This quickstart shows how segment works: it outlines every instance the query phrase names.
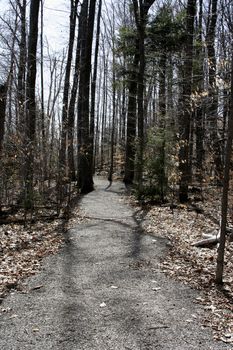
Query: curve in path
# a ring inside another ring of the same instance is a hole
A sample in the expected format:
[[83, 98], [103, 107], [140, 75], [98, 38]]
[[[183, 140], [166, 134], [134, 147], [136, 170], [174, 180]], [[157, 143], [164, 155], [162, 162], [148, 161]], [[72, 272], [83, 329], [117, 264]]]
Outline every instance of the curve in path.
[[213, 342], [210, 331], [201, 326], [201, 309], [192, 302], [197, 295], [195, 291], [183, 285], [170, 280], [160, 270], [158, 261], [166, 248], [166, 240], [143, 234], [139, 224], [135, 218], [135, 212], [123, 200], [124, 187], [119, 183], [113, 183], [112, 187], [105, 192], [106, 182], [98, 181], [96, 190], [83, 198], [80, 205], [88, 220], [68, 232], [68, 238], [65, 246], [57, 255], [46, 258], [42, 273], [28, 280], [29, 290], [38, 284], [44, 287], [26, 294], [17, 292], [10, 294], [0, 307], [11, 311], [1, 315], [0, 328], [0, 350], [21, 350], [25, 349], [38, 350], [106, 350], [140, 349], [193, 350], [210, 350], [231, 349], [227, 345]]

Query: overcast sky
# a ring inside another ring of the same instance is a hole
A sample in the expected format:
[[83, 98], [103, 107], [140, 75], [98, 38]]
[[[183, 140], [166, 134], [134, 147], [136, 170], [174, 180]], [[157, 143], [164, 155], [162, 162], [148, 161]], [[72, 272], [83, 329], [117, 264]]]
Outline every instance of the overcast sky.
[[49, 43], [53, 50], [60, 51], [61, 49], [66, 47], [68, 41], [69, 29], [69, 20], [70, 2], [66, 0], [44, 0], [44, 34], [48, 39]]
[[[68, 40], [68, 36], [69, 30], [68, 26], [69, 24], [69, 20], [70, 2], [66, 0], [44, 0], [44, 34], [47, 38], [52, 49], [58, 51], [66, 47]], [[9, 0], [0, 0], [0, 11], [1, 17], [9, 8]]]

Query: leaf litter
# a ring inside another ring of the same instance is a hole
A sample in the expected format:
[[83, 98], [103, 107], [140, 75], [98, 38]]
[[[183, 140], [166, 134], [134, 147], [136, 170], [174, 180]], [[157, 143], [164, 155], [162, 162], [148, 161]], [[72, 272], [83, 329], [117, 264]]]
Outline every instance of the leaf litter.
[[[39, 220], [32, 224], [27, 226], [20, 224], [15, 224], [13, 219], [12, 223], [0, 225], [0, 303], [10, 290], [16, 289], [24, 293], [29, 291], [23, 282], [25, 278], [33, 275], [41, 269], [43, 258], [49, 255], [57, 253], [59, 249], [64, 243], [65, 239], [64, 232], [69, 229], [84, 221], [84, 215], [77, 206], [71, 210], [69, 221], [64, 220], [63, 212], [60, 217], [50, 222]], [[36, 290], [45, 287], [41, 285], [40, 286], [36, 286], [31, 290]]]
[[[14, 224], [1, 225], [0, 228], [0, 298], [2, 298], [12, 289], [22, 289], [21, 282], [24, 278], [35, 274], [41, 267], [42, 258], [50, 254], [54, 254], [57, 252], [63, 241], [63, 236], [60, 228], [61, 220], [56, 220], [51, 223], [38, 222], [27, 228], [22, 225]], [[34, 287], [39, 289], [39, 286]]]
[[[174, 210], [169, 206], [148, 206], [144, 212], [143, 229], [156, 237], [163, 237], [168, 239], [168, 252], [165, 257], [161, 260], [160, 266], [162, 271], [168, 275], [202, 292], [201, 296], [196, 298], [194, 302], [202, 305], [206, 315], [202, 321], [202, 327], [212, 327], [214, 339], [222, 341], [226, 343], [233, 344], [233, 243], [227, 240], [225, 253], [224, 280], [224, 286], [218, 287], [215, 283], [215, 276], [217, 252], [217, 245], [207, 248], [201, 248], [191, 245], [195, 242], [203, 238], [203, 235], [219, 231], [218, 219], [220, 216], [220, 195], [214, 191], [210, 194], [206, 193], [205, 202], [200, 203], [201, 213], [190, 209], [188, 205], [177, 206]], [[231, 224], [231, 217], [229, 216], [228, 224]]]

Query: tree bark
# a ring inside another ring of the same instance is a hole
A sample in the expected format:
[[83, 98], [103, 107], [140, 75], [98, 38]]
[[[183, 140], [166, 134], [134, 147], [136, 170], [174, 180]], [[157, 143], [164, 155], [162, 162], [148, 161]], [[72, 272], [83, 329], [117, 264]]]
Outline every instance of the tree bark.
[[62, 117], [61, 138], [59, 156], [59, 163], [60, 173], [59, 175], [62, 183], [66, 174], [66, 152], [68, 121], [68, 103], [69, 99], [70, 77], [71, 67], [73, 54], [73, 50], [75, 34], [77, 11], [78, 0], [71, 0], [70, 5], [71, 3], [70, 16], [70, 22], [69, 43], [67, 57], [66, 69], [65, 76], [63, 96]]
[[207, 38], [206, 36], [209, 62], [209, 104], [208, 108], [210, 133], [211, 143], [216, 174], [217, 182], [220, 183], [222, 182], [223, 165], [223, 161], [221, 155], [221, 145], [219, 141], [218, 130], [218, 122], [217, 124], [218, 116], [218, 93], [216, 83], [216, 67], [215, 40], [215, 34], [217, 21], [218, 1], [216, 0], [212, 0], [211, 5], [212, 5], [211, 16], [208, 28], [207, 29]]
[[80, 76], [79, 87], [78, 112], [78, 134], [80, 146], [78, 149], [78, 185], [82, 193], [87, 193], [93, 190], [92, 158], [91, 155], [91, 146], [92, 142], [90, 138], [89, 127], [90, 127], [89, 118], [89, 105], [91, 65], [92, 46], [95, 14], [95, 10], [96, 0], [90, 0], [90, 3], [87, 20], [87, 29], [83, 39], [83, 44], [81, 56]]
[[37, 65], [36, 64], [36, 59], [38, 36], [38, 20], [39, 14], [40, 0], [31, 0], [30, 11], [30, 22], [28, 44], [27, 67], [26, 90], [26, 134], [25, 175], [25, 208], [30, 210], [33, 206], [34, 201], [33, 194], [33, 185], [34, 171], [33, 167], [34, 159], [35, 137], [36, 125], [36, 109], [35, 94], [36, 72]]
[[25, 87], [26, 65], [26, 57], [27, 53], [26, 44], [27, 39], [26, 36], [26, 0], [22, 0], [22, 4], [20, 0], [16, 0], [20, 10], [20, 18], [21, 22], [20, 26], [21, 26], [20, 32], [19, 53], [18, 75], [17, 82], [18, 83], [17, 90], [18, 99], [19, 121], [19, 128], [21, 133], [24, 133], [25, 129]]
[[188, 0], [187, 8], [186, 13], [186, 26], [187, 34], [185, 46], [185, 51], [184, 68], [183, 66], [184, 74], [183, 89], [182, 93], [181, 108], [179, 120], [179, 136], [180, 140], [179, 161], [180, 178], [179, 189], [179, 196], [180, 202], [187, 202], [188, 198], [188, 189], [190, 169], [189, 168], [189, 152], [190, 130], [192, 110], [191, 105], [192, 81], [193, 57], [193, 46], [194, 24], [194, 20], [196, 12], [196, 0]]
[[233, 38], [232, 41], [232, 48], [231, 69], [231, 102], [230, 117], [228, 121], [228, 132], [226, 150], [225, 162], [224, 167], [223, 190], [222, 197], [221, 220], [220, 242], [218, 250], [217, 262], [216, 273], [216, 284], [223, 284], [224, 257], [225, 253], [226, 233], [227, 219], [228, 201], [228, 197], [230, 174], [231, 161], [232, 151], [233, 129]]
[[145, 63], [145, 37], [146, 21], [148, 12], [155, 0], [138, 0], [133, 0], [134, 13], [137, 30], [138, 41], [139, 49], [139, 60], [138, 83], [137, 97], [138, 113], [138, 147], [136, 169], [136, 181], [137, 179], [139, 193], [141, 193], [142, 188], [143, 172], [143, 168], [144, 138], [144, 85]]
[[3, 84], [5, 85], [0, 85], [0, 158], [1, 160], [2, 153], [3, 143], [5, 131], [5, 120], [6, 104], [7, 84]]
[[203, 103], [203, 99], [201, 96], [204, 88], [203, 77], [203, 43], [202, 36], [203, 24], [202, 26], [203, 18], [203, 0], [199, 0], [199, 10], [198, 31], [198, 35], [197, 40], [196, 51], [195, 55], [197, 58], [197, 67], [195, 73], [196, 77], [194, 80], [194, 87], [196, 88], [199, 95], [199, 101], [195, 111], [195, 121], [196, 143], [196, 162], [198, 179], [202, 182], [203, 177], [203, 173], [204, 149], [204, 136], [205, 132], [204, 127], [204, 118]]
[[123, 180], [125, 184], [132, 184], [134, 179], [135, 165], [135, 161], [136, 147], [135, 143], [136, 131], [136, 124], [137, 118], [136, 120], [137, 100], [137, 73], [139, 60], [138, 49], [138, 45], [136, 42], [136, 52], [134, 58], [132, 69], [129, 77], [128, 90], [128, 95], [127, 118], [126, 140], [125, 163], [125, 172]]
[[93, 175], [94, 173], [94, 163], [93, 159], [94, 155], [94, 144], [95, 124], [95, 104], [96, 98], [95, 100], [96, 94], [96, 83], [97, 77], [98, 59], [99, 47], [100, 27], [101, 14], [102, 6], [102, 0], [99, 0], [98, 14], [97, 17], [97, 24], [96, 37], [95, 52], [94, 63], [93, 76], [91, 84], [91, 102], [90, 123], [90, 132], [91, 148], [90, 152], [91, 152], [92, 159]]

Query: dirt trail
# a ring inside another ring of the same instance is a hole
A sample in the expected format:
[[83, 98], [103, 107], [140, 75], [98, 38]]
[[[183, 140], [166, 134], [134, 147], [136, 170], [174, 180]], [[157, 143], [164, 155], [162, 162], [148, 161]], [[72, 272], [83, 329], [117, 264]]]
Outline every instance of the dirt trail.
[[[60, 253], [45, 260], [43, 270], [40, 274], [27, 280], [27, 287], [30, 292], [26, 294], [18, 292], [10, 294], [4, 301], [1, 307], [0, 325], [0, 350], [21, 350], [25, 349], [38, 350], [98, 350], [148, 349], [185, 350], [210, 350], [231, 349], [225, 343], [217, 343], [212, 340], [211, 331], [201, 326], [202, 311], [193, 301], [198, 295], [194, 290], [168, 279], [159, 269], [159, 260], [166, 248], [166, 241], [142, 233], [132, 208], [125, 204], [121, 196], [124, 192], [123, 184], [116, 183], [106, 192], [107, 182], [98, 180], [96, 191], [85, 196], [81, 202], [81, 207], [88, 219], [87, 221], [68, 232], [67, 243]], [[39, 285], [39, 289], [31, 290]]]

